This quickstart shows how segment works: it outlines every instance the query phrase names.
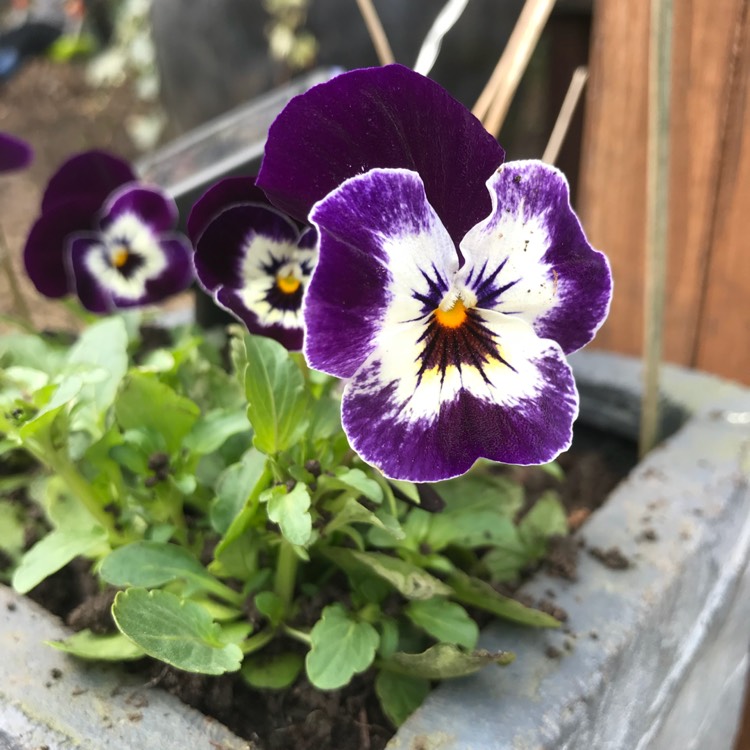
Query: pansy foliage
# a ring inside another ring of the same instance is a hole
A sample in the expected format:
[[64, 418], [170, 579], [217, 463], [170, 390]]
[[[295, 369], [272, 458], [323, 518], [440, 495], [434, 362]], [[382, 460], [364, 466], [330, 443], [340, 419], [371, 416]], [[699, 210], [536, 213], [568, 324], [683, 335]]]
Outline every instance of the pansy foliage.
[[130, 166], [124, 161], [106, 152], [88, 151], [68, 159], [50, 179], [42, 200], [41, 214], [32, 227], [23, 252], [28, 276], [42, 294], [55, 298], [75, 293], [88, 310], [98, 313], [124, 308], [153, 304], [185, 289], [192, 281], [189, 244], [186, 238], [176, 232], [177, 210], [173, 200], [160, 188], [139, 183]]
[[320, 259], [309, 288], [304, 311], [307, 334], [305, 353], [312, 367], [347, 380], [342, 403], [343, 424], [354, 450], [389, 477], [421, 482], [444, 479], [465, 473], [480, 456], [507, 463], [530, 464], [550, 461], [570, 444], [579, 399], [565, 355], [588, 343], [607, 314], [612, 281], [605, 257], [590, 246], [570, 206], [567, 184], [560, 171], [536, 161], [502, 163], [503, 152], [472, 115], [435, 83], [399, 65], [346, 73], [295, 98], [272, 126], [258, 183], [277, 204], [297, 213], [307, 212], [320, 234]]
[[201, 285], [217, 304], [231, 313], [247, 327], [250, 332], [271, 337], [291, 350], [300, 350], [302, 346], [302, 299], [316, 260], [316, 231], [310, 227], [300, 227], [271, 205], [251, 177], [226, 178], [213, 186], [194, 206], [188, 221], [188, 231], [195, 247], [194, 264], [197, 277]]

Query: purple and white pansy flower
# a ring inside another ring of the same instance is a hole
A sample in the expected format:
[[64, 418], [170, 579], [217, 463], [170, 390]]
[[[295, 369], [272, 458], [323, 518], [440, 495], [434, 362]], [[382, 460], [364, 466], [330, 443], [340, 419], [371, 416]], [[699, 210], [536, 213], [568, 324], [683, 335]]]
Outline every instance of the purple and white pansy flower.
[[342, 420], [353, 449], [391, 478], [420, 482], [446, 479], [465, 473], [480, 456], [507, 463], [528, 464], [548, 462], [569, 446], [579, 398], [565, 355], [589, 343], [608, 312], [612, 280], [606, 258], [590, 246], [570, 205], [567, 183], [559, 171], [536, 160], [502, 164], [504, 153], [472, 115], [434, 82], [398, 65], [344, 74], [294, 99], [271, 128], [258, 183], [277, 205], [298, 215], [307, 211], [320, 236], [319, 260], [305, 299], [305, 354], [312, 367], [348, 380], [342, 398]]
[[122, 308], [138, 307], [156, 303], [187, 288], [193, 280], [190, 245], [187, 238], [175, 231], [178, 215], [174, 201], [161, 188], [140, 184], [128, 164], [115, 156], [101, 151], [89, 151], [70, 158], [51, 178], [43, 197], [42, 212], [31, 229], [24, 252], [27, 273], [39, 291], [49, 297], [60, 297], [74, 292], [89, 311], [103, 313]]
[[231, 313], [253, 333], [273, 338], [292, 351], [301, 350], [303, 339], [302, 312], [303, 296], [317, 258], [315, 229], [301, 228], [270, 204], [251, 177], [235, 177], [223, 180], [211, 188], [195, 205], [188, 221], [188, 231], [195, 247], [194, 264], [199, 283], [214, 299], [217, 304]]
[[16, 137], [6, 133], [0, 133], [0, 173], [14, 171], [22, 169], [26, 167], [31, 163], [33, 156], [33, 152], [30, 146], [24, 141]]

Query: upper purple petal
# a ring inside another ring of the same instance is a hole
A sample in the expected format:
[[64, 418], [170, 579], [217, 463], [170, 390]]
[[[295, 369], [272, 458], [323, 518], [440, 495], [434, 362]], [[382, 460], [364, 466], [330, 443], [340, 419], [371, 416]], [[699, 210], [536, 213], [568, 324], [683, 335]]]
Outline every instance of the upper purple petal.
[[29, 144], [24, 141], [6, 133], [0, 133], [0, 172], [12, 171], [24, 168], [31, 163], [33, 156], [33, 152]]
[[99, 199], [89, 196], [79, 196], [50, 209], [37, 219], [29, 233], [23, 253], [26, 272], [39, 292], [49, 297], [61, 297], [73, 290], [67, 262], [68, 245], [70, 234], [91, 231], [94, 227], [94, 218], [100, 207]]
[[342, 74], [291, 100], [270, 128], [263, 162], [256, 182], [275, 204], [300, 221], [305, 221], [312, 206], [348, 178], [378, 167], [408, 169], [420, 173], [429, 200], [457, 245], [469, 229], [489, 214], [492, 205], [484, 183], [504, 159], [503, 150], [472, 114], [435, 82], [399, 64], [358, 70]]
[[86, 196], [100, 207], [114, 190], [126, 183], [136, 180], [136, 176], [128, 163], [122, 159], [104, 151], [92, 150], [74, 156], [64, 162], [50, 180], [45, 191], [42, 202], [42, 214], [58, 205], [63, 204], [72, 198]]
[[154, 234], [158, 234], [175, 229], [178, 217], [178, 212], [175, 202], [166, 192], [159, 188], [140, 184], [134, 182], [122, 186], [109, 196], [101, 211], [100, 225], [102, 229], [106, 229], [110, 224], [121, 216], [127, 214], [136, 216], [141, 223], [149, 227]]
[[210, 222], [200, 236], [195, 248], [194, 263], [197, 277], [202, 286], [210, 293], [223, 285], [239, 289], [245, 284], [241, 272], [247, 246], [256, 234], [278, 242], [296, 244], [298, 231], [288, 219], [273, 208], [254, 204], [233, 205], [222, 212]]
[[194, 245], [212, 219], [225, 209], [233, 205], [245, 203], [257, 203], [270, 205], [266, 196], [255, 184], [255, 178], [247, 176], [225, 178], [215, 184], [204, 193], [193, 206], [187, 220], [187, 233]]

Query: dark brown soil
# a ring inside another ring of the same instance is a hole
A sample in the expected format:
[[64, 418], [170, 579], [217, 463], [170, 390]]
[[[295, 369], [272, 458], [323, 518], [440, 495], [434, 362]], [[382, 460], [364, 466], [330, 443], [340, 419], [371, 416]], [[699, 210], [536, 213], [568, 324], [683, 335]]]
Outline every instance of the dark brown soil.
[[631, 562], [629, 558], [625, 556], [618, 547], [612, 547], [605, 550], [597, 547], [593, 547], [588, 550], [590, 555], [612, 570], [625, 570], [631, 566]]

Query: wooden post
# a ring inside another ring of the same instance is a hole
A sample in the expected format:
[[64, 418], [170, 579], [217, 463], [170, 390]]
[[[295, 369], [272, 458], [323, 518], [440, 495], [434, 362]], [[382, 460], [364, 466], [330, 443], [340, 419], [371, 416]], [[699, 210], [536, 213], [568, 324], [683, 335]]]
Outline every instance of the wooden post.
[[[683, 0], [675, 3], [673, 65], [670, 242], [670, 261], [665, 328], [665, 358], [750, 383], [750, 240], [745, 214], [750, 203], [750, 112], [747, 92], [750, 84], [748, 0]], [[579, 203], [584, 225], [593, 244], [610, 256], [616, 283], [611, 316], [594, 345], [636, 355], [642, 354], [644, 255], [643, 225], [645, 218], [648, 3], [637, 0], [597, 0], [595, 7]]]

